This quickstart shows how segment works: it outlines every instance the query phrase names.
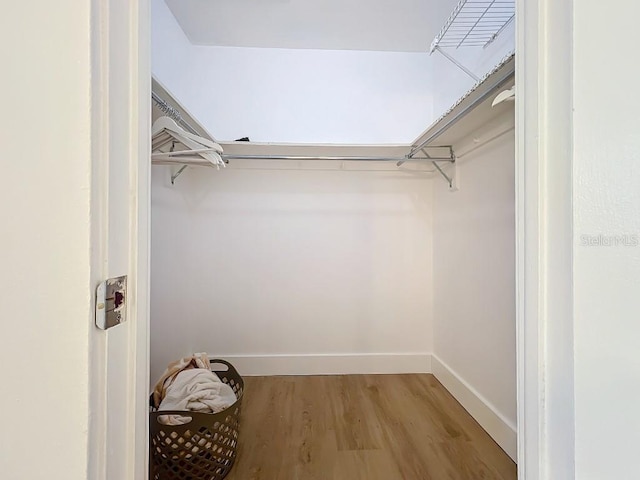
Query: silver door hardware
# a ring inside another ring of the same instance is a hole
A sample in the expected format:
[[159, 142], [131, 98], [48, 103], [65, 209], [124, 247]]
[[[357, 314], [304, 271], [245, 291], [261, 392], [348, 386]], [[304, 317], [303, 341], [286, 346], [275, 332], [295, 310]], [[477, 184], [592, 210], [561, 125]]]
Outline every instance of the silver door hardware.
[[96, 326], [104, 330], [123, 323], [126, 319], [127, 289], [127, 275], [108, 279], [98, 285], [96, 292]]

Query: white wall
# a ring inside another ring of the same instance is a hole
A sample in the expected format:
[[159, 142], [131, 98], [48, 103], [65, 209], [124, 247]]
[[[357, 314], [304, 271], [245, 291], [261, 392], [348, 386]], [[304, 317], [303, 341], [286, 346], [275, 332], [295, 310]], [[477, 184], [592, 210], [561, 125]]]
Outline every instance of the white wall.
[[[637, 83], [640, 68], [636, 59], [640, 33], [636, 25], [640, 12], [640, 6], [635, 2], [621, 0], [608, 3], [574, 2], [573, 137], [574, 270], [575, 420], [575, 462], [576, 478], [590, 480], [609, 478], [628, 480], [637, 478], [640, 467], [638, 448], [640, 444], [640, 356], [638, 348], [640, 336], [640, 294], [640, 245], [632, 239], [629, 245], [607, 246], [603, 239], [626, 235], [637, 240], [640, 229], [640, 138], [638, 116], [640, 105]], [[596, 22], [600, 29], [596, 35], [592, 27]], [[590, 237], [596, 245], [588, 247]]]
[[460, 191], [450, 192], [445, 181], [436, 181], [434, 186], [433, 235], [434, 266], [434, 372], [506, 451], [515, 457], [516, 394], [515, 249], [514, 143], [513, 118], [505, 114], [503, 127], [497, 129], [506, 133], [497, 139], [465, 155], [465, 147], [459, 148], [458, 175]]
[[302, 0], [237, 1], [217, 0], [165, 0], [192, 44], [199, 45], [270, 48], [415, 52], [423, 53], [459, 0], [377, 0], [325, 0], [318, 2]]
[[3, 60], [3, 108], [6, 113], [0, 117], [3, 142], [3, 171], [6, 180], [0, 191], [2, 227], [0, 262], [2, 266], [1, 287], [5, 300], [2, 313], [3, 332], [0, 336], [0, 361], [3, 366], [0, 408], [3, 413], [0, 437], [0, 471], [7, 480], [58, 478], [82, 480], [87, 479], [89, 413], [89, 334], [91, 326], [91, 293], [88, 287], [90, 272], [90, 210], [91, 180], [90, 105], [89, 3], [64, 0], [60, 2], [17, 3], [10, 14], [0, 18], [0, 56]]
[[[432, 83], [427, 54], [374, 52], [234, 48], [216, 47], [193, 47], [193, 74], [175, 82], [176, 94], [219, 140], [233, 140], [247, 135], [252, 141], [308, 143], [369, 144], [410, 143], [432, 119], [432, 95], [426, 86]], [[171, 90], [174, 83], [168, 80], [167, 84]], [[170, 77], [160, 74], [161, 79]]]
[[[439, 53], [428, 54], [428, 43], [424, 47], [424, 53], [258, 48], [192, 46], [163, 0], [153, 0], [152, 72], [217, 139], [229, 141], [246, 136], [257, 142], [371, 144], [395, 144], [410, 143], [476, 82]], [[506, 55], [514, 49], [514, 26], [512, 22], [496, 40], [486, 48], [447, 49], [446, 50], [481, 78]], [[441, 5], [435, 5], [433, 15], [442, 17], [443, 24], [448, 14]]]
[[394, 171], [288, 170], [227, 170], [189, 169], [171, 187], [168, 167], [154, 167], [152, 189], [152, 380], [156, 379], [169, 361], [199, 350], [236, 359], [243, 374], [427, 371], [431, 342], [431, 183], [427, 177]]
[[151, 55], [152, 70], [154, 74], [160, 74], [169, 78], [180, 78], [191, 74], [190, 70], [192, 62], [191, 55], [192, 46], [169, 9], [164, 0], [150, 0], [151, 6], [151, 40], [152, 44]]
[[381, 52], [244, 48], [191, 46], [164, 2], [157, 0], [153, 3], [153, 73], [218, 140], [233, 140], [246, 136], [257, 142], [325, 143], [365, 144], [410, 143], [433, 119], [429, 54]]

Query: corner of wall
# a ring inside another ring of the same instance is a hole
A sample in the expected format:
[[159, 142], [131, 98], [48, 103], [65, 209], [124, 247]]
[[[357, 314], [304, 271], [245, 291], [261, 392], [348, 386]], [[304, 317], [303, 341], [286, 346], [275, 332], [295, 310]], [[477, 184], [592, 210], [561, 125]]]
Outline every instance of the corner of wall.
[[509, 456], [515, 462], [517, 458], [517, 434], [516, 427], [500, 414], [494, 406], [478, 392], [457, 373], [435, 355], [431, 355], [431, 364], [433, 374], [442, 384]]

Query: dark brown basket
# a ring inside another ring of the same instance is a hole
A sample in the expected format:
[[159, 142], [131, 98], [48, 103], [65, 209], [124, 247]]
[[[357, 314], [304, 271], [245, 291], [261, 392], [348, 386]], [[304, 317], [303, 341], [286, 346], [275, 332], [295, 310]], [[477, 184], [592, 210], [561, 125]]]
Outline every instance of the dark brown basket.
[[[221, 412], [212, 414], [178, 411], [157, 411], [151, 407], [149, 427], [150, 433], [150, 479], [155, 480], [186, 480], [190, 479], [207, 480], [221, 480], [229, 473], [235, 461], [239, 431], [239, 422], [244, 384], [243, 380], [236, 370], [229, 362], [219, 359], [210, 359], [211, 369], [225, 383], [231, 386], [238, 399], [233, 405]], [[192, 418], [188, 424], [176, 426], [160, 424], [159, 417], [166, 415], [178, 415]], [[226, 370], [216, 370], [217, 363], [226, 366]]]

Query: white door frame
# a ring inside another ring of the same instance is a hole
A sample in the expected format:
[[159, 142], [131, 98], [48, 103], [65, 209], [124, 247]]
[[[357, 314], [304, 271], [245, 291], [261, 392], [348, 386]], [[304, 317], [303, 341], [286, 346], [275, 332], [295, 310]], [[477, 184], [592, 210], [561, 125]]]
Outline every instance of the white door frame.
[[[524, 480], [573, 478], [574, 439], [573, 418], [572, 256], [571, 161], [571, 120], [572, 64], [571, 1], [539, 0], [517, 0], [517, 50], [516, 163], [517, 239], [518, 457], [519, 479]], [[148, 413], [146, 407], [149, 359], [148, 345], [149, 327], [148, 286], [149, 270], [149, 130], [151, 59], [150, 32], [150, 0], [109, 0], [113, 7], [106, 13], [130, 15], [130, 45], [127, 81], [131, 92], [130, 116], [132, 128], [130, 144], [131, 268], [134, 298], [130, 321], [135, 324], [130, 353], [131, 377], [129, 437], [135, 444], [134, 460], [128, 462], [129, 479], [146, 478]], [[96, 13], [93, 26], [100, 29], [97, 47], [102, 50], [116, 44], [105, 25], [103, 1], [93, 0]], [[98, 62], [93, 64], [98, 80], [105, 75], [104, 66]], [[103, 92], [97, 108], [109, 109], [105, 102], [109, 94]], [[98, 445], [103, 432], [97, 429], [92, 444]]]
[[151, 202], [150, 198], [151, 164], [151, 0], [139, 0], [135, 2], [123, 1], [131, 5], [131, 29], [137, 29], [137, 36], [132, 35], [132, 39], [137, 40], [132, 45], [130, 58], [132, 74], [132, 91], [138, 93], [131, 96], [137, 101], [132, 114], [132, 125], [136, 126], [131, 138], [137, 138], [137, 144], [133, 144], [132, 157], [133, 184], [136, 191], [132, 196], [131, 215], [135, 233], [132, 237], [132, 267], [136, 273], [137, 302], [135, 304], [137, 325], [132, 343], [135, 353], [132, 360], [136, 366], [134, 375], [132, 379], [135, 385], [134, 394], [135, 407], [132, 420], [135, 434], [133, 472], [130, 480], [147, 479], [149, 472], [148, 466], [149, 416], [148, 400], [150, 375], [150, 238]]
[[106, 277], [128, 274], [127, 322], [106, 331], [92, 327], [90, 348], [89, 455], [86, 477], [95, 480], [140, 480], [148, 477], [148, 467], [149, 321], [150, 143], [151, 91], [150, 0], [91, 0], [91, 95], [92, 191], [91, 214], [92, 221], [91, 290]]
[[517, 307], [518, 465], [519, 479], [525, 480], [574, 478], [574, 473], [573, 324], [573, 293], [572, 132], [572, 21], [573, 4], [571, 0], [517, 0], [516, 79], [517, 100], [516, 109], [516, 233]]

